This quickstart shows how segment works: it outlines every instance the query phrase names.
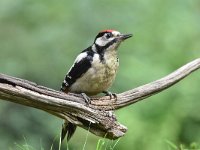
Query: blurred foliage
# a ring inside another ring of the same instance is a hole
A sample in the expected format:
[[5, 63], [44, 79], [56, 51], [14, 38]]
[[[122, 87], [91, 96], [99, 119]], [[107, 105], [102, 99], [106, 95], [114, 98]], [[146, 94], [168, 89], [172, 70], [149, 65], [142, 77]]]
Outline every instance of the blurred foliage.
[[[110, 91], [121, 92], [155, 80], [173, 71], [182, 65], [200, 56], [200, 0], [170, 0], [166, 1], [158, 0], [126, 0], [122, 1], [118, 0], [102, 0], [98, 1], [86, 0], [82, 1], [52, 0], [0, 0], [0, 72], [6, 74], [30, 80], [39, 84], [56, 89], [58, 90], [65, 75], [72, 64], [77, 54], [92, 43], [98, 31], [105, 29], [116, 29], [123, 33], [133, 33], [134, 37], [123, 43], [119, 48], [120, 68], [115, 82]], [[200, 73], [196, 72], [168, 90], [139, 103], [120, 110], [116, 112], [120, 122], [127, 126], [128, 130], [125, 136], [121, 138], [115, 147], [116, 150], [126, 149], [145, 150], [164, 150], [168, 148], [165, 140], [171, 141], [177, 145], [183, 144], [187, 145], [192, 142], [200, 143], [200, 117], [199, 113], [200, 103]], [[50, 149], [53, 143], [56, 149], [62, 120], [46, 113], [38, 110], [3, 101], [0, 101], [0, 149], [15, 149], [15, 143], [24, 143], [24, 136], [30, 145], [36, 149]], [[70, 142], [69, 145], [70, 150], [82, 149], [88, 132], [79, 128]], [[98, 146], [99, 137], [89, 134], [85, 149], [92, 150]], [[104, 141], [108, 149], [115, 141], [108, 141]]]
[[181, 144], [178, 146], [177, 146], [173, 143], [172, 142], [167, 140], [166, 142], [168, 145], [168, 150], [199, 150], [199, 145], [198, 144], [194, 142], [189, 145], [190, 146], [186, 146], [182, 144]]

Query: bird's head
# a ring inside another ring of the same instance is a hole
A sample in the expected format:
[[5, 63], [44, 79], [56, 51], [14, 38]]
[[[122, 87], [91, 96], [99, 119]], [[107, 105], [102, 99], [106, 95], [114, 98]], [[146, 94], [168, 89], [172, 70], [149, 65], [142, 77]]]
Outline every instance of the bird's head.
[[133, 34], [122, 34], [119, 32], [115, 30], [104, 30], [100, 32], [99, 32], [94, 41], [94, 43], [97, 48], [104, 49], [104, 50], [107, 49], [117, 49], [117, 48], [120, 44], [123, 41], [133, 36], [131, 35]]

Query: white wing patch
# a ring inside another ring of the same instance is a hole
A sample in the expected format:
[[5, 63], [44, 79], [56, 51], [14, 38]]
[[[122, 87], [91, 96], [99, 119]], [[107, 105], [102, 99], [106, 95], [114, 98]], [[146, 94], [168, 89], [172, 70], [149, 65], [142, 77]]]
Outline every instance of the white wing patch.
[[87, 57], [87, 52], [85, 52], [80, 54], [79, 54], [75, 60], [75, 63], [77, 63], [83, 59], [83, 58]]
[[69, 73], [74, 66], [76, 62], [77, 63], [83, 59], [83, 58], [87, 57], [87, 52], [82, 52], [84, 53], [80, 53], [76, 58], [73, 65], [72, 65], [67, 74], [69, 74]]

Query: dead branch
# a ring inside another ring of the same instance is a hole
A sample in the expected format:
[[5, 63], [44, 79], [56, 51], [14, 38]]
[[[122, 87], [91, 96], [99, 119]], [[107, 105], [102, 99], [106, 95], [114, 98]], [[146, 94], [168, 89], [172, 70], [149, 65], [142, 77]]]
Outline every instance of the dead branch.
[[160, 79], [155, 81], [133, 89], [119, 94], [117, 94], [117, 100], [111, 99], [107, 96], [101, 97], [93, 97], [91, 102], [88, 106], [83, 99], [79, 94], [75, 94], [71, 93], [67, 94], [45, 87], [41, 86], [29, 81], [17, 78], [2, 74], [0, 74], [0, 98], [4, 100], [9, 101], [23, 105], [40, 109], [56, 116], [63, 119], [66, 119], [79, 126], [86, 129], [90, 128], [90, 133], [91, 132], [99, 136], [104, 137], [111, 139], [116, 139], [124, 135], [127, 129], [126, 127], [117, 122], [117, 120], [112, 111], [124, 107], [139, 101], [158, 93], [168, 88], [181, 80], [190, 74], [194, 71], [200, 68], [200, 58], [199, 58], [183, 66], [172, 73]]

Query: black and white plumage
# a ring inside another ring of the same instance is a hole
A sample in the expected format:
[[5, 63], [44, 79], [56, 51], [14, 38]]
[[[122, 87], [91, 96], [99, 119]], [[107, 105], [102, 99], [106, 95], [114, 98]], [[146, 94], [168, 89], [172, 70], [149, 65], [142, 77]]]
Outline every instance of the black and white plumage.
[[[63, 82], [60, 90], [66, 93], [68, 92], [77, 93], [83, 93], [89, 96], [98, 94], [99, 93], [104, 93], [111, 94], [107, 90], [112, 84], [115, 78], [119, 64], [119, 60], [117, 56], [117, 49], [121, 42], [131, 37], [133, 34], [121, 34], [120, 32], [113, 30], [104, 30], [99, 33], [96, 37], [94, 41], [93, 45], [82, 51], [77, 57], [73, 65], [68, 72]], [[62, 132], [62, 136], [62, 141], [67, 133], [67, 140], [69, 140], [75, 131], [76, 126], [71, 123], [67, 121], [63, 124]]]

